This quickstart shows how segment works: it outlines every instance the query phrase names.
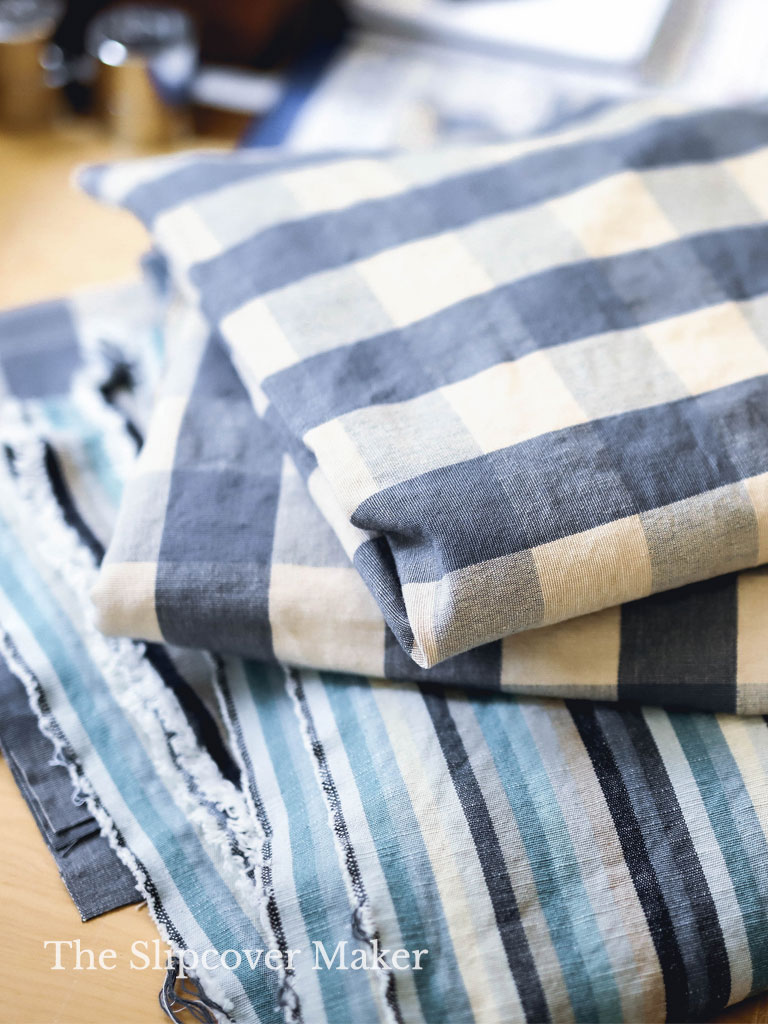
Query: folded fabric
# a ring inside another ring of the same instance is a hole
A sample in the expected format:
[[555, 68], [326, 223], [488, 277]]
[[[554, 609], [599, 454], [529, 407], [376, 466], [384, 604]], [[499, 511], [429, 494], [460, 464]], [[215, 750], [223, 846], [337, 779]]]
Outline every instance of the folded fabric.
[[329, 525], [315, 508], [291, 456], [283, 453], [271, 429], [272, 412], [257, 416], [220, 340], [212, 337], [200, 315], [177, 300], [165, 323], [166, 370], [143, 448], [125, 488], [114, 531], [93, 594], [100, 628], [108, 634], [210, 649], [273, 661], [395, 679], [427, 681], [543, 695], [603, 699], [627, 698], [652, 703], [745, 713], [768, 713], [768, 571], [765, 567], [720, 577], [548, 627], [516, 634], [457, 656], [427, 670], [419, 669], [403, 652]]
[[[201, 960], [193, 973], [229, 1022], [400, 1022], [680, 1021], [702, 1019], [768, 985], [768, 731], [765, 719], [465, 694], [264, 665], [106, 639], [92, 625], [88, 595], [134, 447], [138, 404], [121, 401], [132, 377], [144, 374], [137, 343], [151, 346], [153, 331], [135, 323], [142, 300], [133, 292], [131, 342], [113, 336], [122, 316], [79, 319], [84, 334], [106, 346], [113, 363], [75, 369], [72, 390], [3, 403], [0, 424], [5, 457], [0, 463], [0, 613], [3, 652], [101, 826], [137, 878], [165, 939]], [[228, 781], [225, 759], [212, 757], [205, 707], [189, 697], [192, 682], [199, 693], [212, 689], [221, 709], [208, 719], [237, 762], [242, 789]], [[71, 342], [71, 306], [63, 303], [45, 311], [53, 338], [56, 320]], [[2, 320], [2, 338], [25, 350], [17, 315]], [[353, 969], [382, 951], [389, 951], [378, 970]]]
[[150, 228], [177, 279], [220, 331], [258, 411], [272, 403], [285, 446], [303, 445], [310, 491], [369, 587], [398, 642], [422, 668], [501, 637], [765, 562], [768, 557], [768, 388], [766, 223], [767, 111], [761, 107], [648, 118], [646, 109], [607, 113], [595, 124], [533, 141], [373, 157], [256, 158], [252, 154], [185, 156], [93, 169], [84, 176], [90, 191], [135, 211]]

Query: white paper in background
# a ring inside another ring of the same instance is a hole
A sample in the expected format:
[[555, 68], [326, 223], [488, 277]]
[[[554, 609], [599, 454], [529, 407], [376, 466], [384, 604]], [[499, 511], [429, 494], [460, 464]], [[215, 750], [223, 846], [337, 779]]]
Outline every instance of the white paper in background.
[[747, 101], [768, 96], [768, 2], [764, 0], [676, 0], [682, 11], [698, 8], [696, 16], [691, 18], [693, 26], [686, 56], [668, 79], [671, 86], [705, 103], [723, 103]]
[[[576, 69], [572, 63], [541, 62], [484, 55], [474, 49], [401, 34], [361, 31], [343, 48], [300, 112], [291, 135], [291, 146], [304, 150], [328, 148], [379, 148], [428, 145], [440, 138], [486, 138], [523, 136], [593, 111], [602, 104], [663, 91], [696, 103], [731, 103], [768, 96], [768, 0], [669, 0], [664, 18], [645, 60], [628, 68]], [[618, 9], [642, 7], [646, 0], [613, 1]], [[513, 7], [522, 0], [493, 0], [499, 8]], [[449, 0], [470, 10], [477, 0]], [[578, 0], [567, 0], [573, 8], [583, 11], [588, 5]], [[551, 0], [534, 0], [545, 5]]]
[[439, 138], [470, 139], [525, 135], [591, 110], [626, 91], [619, 82], [607, 90], [605, 84], [585, 81], [576, 75], [553, 75], [551, 71], [372, 32], [364, 32], [347, 43], [299, 113], [291, 132], [290, 147], [305, 150], [348, 147], [378, 149], [396, 146], [415, 147], [429, 145]]
[[398, 27], [403, 31], [448, 41], [459, 39], [465, 44], [500, 52], [506, 49], [519, 55], [524, 51], [556, 59], [621, 66], [636, 65], [646, 56], [671, 0], [354, 0], [353, 6], [362, 22], [377, 27]]

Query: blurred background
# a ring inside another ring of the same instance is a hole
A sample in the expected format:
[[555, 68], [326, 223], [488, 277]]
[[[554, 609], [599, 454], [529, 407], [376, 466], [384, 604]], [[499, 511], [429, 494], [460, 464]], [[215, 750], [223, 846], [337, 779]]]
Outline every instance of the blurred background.
[[292, 146], [379, 146], [428, 144], [435, 136], [527, 133], [593, 110], [597, 105], [660, 90], [701, 102], [725, 103], [763, 95], [768, 89], [768, 5], [762, 0], [463, 0], [182, 0], [172, 5], [107, 3], [97, 0], [0, 0], [0, 120], [6, 129], [31, 130], [57, 116], [95, 117], [112, 137], [137, 146], [161, 146], [179, 134], [240, 131], [250, 144], [273, 144], [290, 135]]
[[299, 150], [419, 147], [441, 139], [491, 139], [547, 130], [623, 100], [660, 94], [674, 101], [723, 104], [759, 98], [768, 93], [768, 3], [764, 0], [427, 0], [176, 0], [172, 3], [117, 4], [103, 0], [0, 0], [0, 235], [0, 306], [15, 305], [129, 274], [146, 242], [141, 229], [115, 211], [99, 210], [67, 185], [77, 163], [192, 146], [285, 145]]
[[[575, 121], [613, 103], [660, 94], [685, 103], [724, 104], [762, 98], [768, 93], [768, 2], [764, 0], [181, 0], [173, 4], [124, 5], [91, 0], [0, 0], [0, 307], [32, 302], [135, 273], [148, 242], [144, 231], [127, 213], [98, 206], [68, 185], [73, 168], [80, 163], [199, 145], [288, 146], [299, 150], [419, 147], [441, 139], [489, 139], [523, 135]], [[22, 931], [6, 927], [2, 953], [9, 1004], [24, 1007], [28, 1020], [50, 1020], [49, 1007], [57, 1004], [59, 1023], [102, 1019], [107, 996], [110, 1019], [135, 1020], [135, 1007], [155, 1005], [157, 985], [152, 972], [111, 974], [96, 985], [80, 985], [74, 973], [51, 974], [42, 986], [37, 972], [43, 936], [80, 937], [91, 947], [118, 949], [118, 962], [128, 961], [131, 941], [156, 935], [148, 918], [127, 909], [92, 923], [87, 934], [74, 928], [71, 904], [6, 766], [0, 762], [0, 811], [6, 824], [0, 846], [6, 919], [29, 922]], [[766, 999], [729, 1011], [723, 1022], [768, 1022]]]

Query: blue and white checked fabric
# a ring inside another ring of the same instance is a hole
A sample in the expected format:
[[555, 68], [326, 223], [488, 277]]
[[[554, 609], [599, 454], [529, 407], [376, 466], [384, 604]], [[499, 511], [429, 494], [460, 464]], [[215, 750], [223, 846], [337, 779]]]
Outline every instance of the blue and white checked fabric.
[[[322, 516], [315, 514], [303, 538], [286, 517], [294, 504], [312, 514], [299, 477], [319, 479], [274, 399], [255, 413], [221, 348], [182, 306], [162, 325], [147, 291], [139, 287], [30, 308], [0, 316], [0, 625], [0, 648], [89, 807], [138, 881], [164, 938], [195, 953], [274, 949], [276, 969], [259, 962], [196, 972], [229, 1021], [346, 1024], [389, 1022], [685, 1021], [711, 1017], [724, 1006], [768, 988], [768, 730], [765, 719], [436, 688], [257, 662], [103, 636], [95, 627], [89, 593], [105, 583], [98, 569], [123, 493], [122, 524], [132, 504], [155, 539], [173, 522], [179, 548], [150, 556], [169, 600], [196, 589], [206, 611], [251, 600], [265, 550], [286, 552], [286, 563], [306, 569], [319, 542], [321, 567], [354, 571]], [[759, 571], [687, 588], [688, 595], [707, 593], [706, 606], [673, 590], [620, 609], [621, 664], [626, 664], [629, 636], [659, 670], [676, 657], [681, 679], [695, 651], [675, 647], [663, 629], [678, 616], [681, 636], [728, 635], [730, 647], [717, 648], [720, 682], [733, 687], [732, 661], [757, 668], [763, 645], [744, 646], [744, 609], [763, 614]], [[348, 964], [355, 949], [426, 949], [418, 970], [353, 971], [315, 970], [315, 941], [332, 954], [343, 942]], [[733, 282], [751, 280], [733, 238], [735, 213], [703, 127], [696, 187], [711, 190], [733, 262]], [[141, 462], [135, 463], [164, 334], [171, 348], [167, 374]], [[728, 157], [726, 182], [736, 175], [743, 195], [750, 194], [746, 151]], [[328, 616], [342, 645], [334, 603], [343, 594], [318, 573], [304, 591], [328, 585]], [[153, 611], [165, 631], [171, 607], [156, 584]], [[212, 534], [225, 532], [234, 567], [229, 578]], [[608, 339], [654, 350], [646, 322], [636, 335]], [[732, 388], [745, 336], [730, 330]], [[258, 523], [274, 524], [268, 549], [253, 525], [256, 492]], [[755, 296], [741, 294], [731, 304], [749, 318]], [[157, 523], [140, 496], [151, 492], [153, 458]], [[255, 567], [238, 592], [237, 562]], [[629, 372], [614, 378], [619, 399], [633, 379]], [[195, 540], [209, 576], [188, 557]], [[228, 232], [246, 207], [215, 225]], [[262, 439], [264, 459], [256, 459], [251, 441]], [[240, 453], [241, 481], [233, 467], [232, 452]], [[248, 480], [262, 466], [263, 488]], [[34, 360], [32, 341], [51, 361]], [[757, 426], [761, 409], [744, 405]], [[116, 198], [120, 176], [108, 171]], [[174, 558], [182, 568], [173, 587]]]
[[[700, 1020], [768, 985], [768, 728], [765, 719], [450, 691], [262, 664], [104, 638], [93, 626], [88, 596], [147, 410], [129, 380], [151, 382], [157, 333], [150, 320], [140, 327], [141, 293], [134, 289], [91, 301], [73, 300], [0, 317], [0, 352], [20, 353], [44, 320], [51, 350], [62, 353], [60, 384], [28, 381], [27, 398], [4, 395], [0, 418], [0, 616], [3, 651], [88, 805], [135, 876], [162, 933], [177, 948], [209, 956], [197, 973], [207, 993], [235, 1024], [376, 1024], [380, 1022], [511, 1024], [517, 1022]], [[315, 942], [332, 958], [342, 942], [347, 967], [358, 948], [370, 959], [374, 940], [384, 949], [426, 950], [418, 970], [387, 967], [380, 972], [315, 968]], [[272, 968], [241, 953], [276, 949]], [[77, 338], [94, 341], [78, 352]], [[215, 966], [224, 953], [230, 969]]]
[[763, 567], [694, 584], [540, 629], [518, 633], [422, 670], [406, 656], [330, 526], [315, 507], [293, 459], [282, 451], [273, 428], [273, 415], [257, 416], [222, 344], [193, 310], [176, 300], [166, 322], [166, 370], [141, 453], [127, 483], [113, 535], [93, 594], [100, 628], [108, 634], [197, 647], [307, 667], [385, 677], [571, 698], [624, 699], [742, 713], [768, 713], [768, 647], [764, 641], [768, 612], [768, 571]]
[[92, 169], [83, 178], [91, 192], [133, 210], [149, 226], [177, 281], [223, 338], [257, 411], [274, 422], [282, 448], [295, 454], [315, 501], [372, 593], [391, 631], [416, 664], [425, 668], [489, 642], [763, 563], [768, 559], [768, 344], [766, 340], [768, 112], [759, 107], [657, 116], [642, 106], [609, 112], [590, 125], [529, 141], [373, 157], [338, 156], [188, 155]]

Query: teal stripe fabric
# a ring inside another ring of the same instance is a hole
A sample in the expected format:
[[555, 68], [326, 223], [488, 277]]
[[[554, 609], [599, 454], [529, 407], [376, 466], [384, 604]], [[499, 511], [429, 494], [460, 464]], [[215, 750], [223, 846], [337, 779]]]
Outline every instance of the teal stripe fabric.
[[[98, 547], [115, 516], [114, 486], [131, 468], [142, 403], [104, 394], [104, 366], [80, 351], [85, 372], [74, 389], [5, 409], [0, 587], [3, 651], [97, 817], [136, 877], [164, 936], [177, 948], [241, 958], [236, 970], [198, 968], [199, 983], [230, 1020], [354, 1024], [378, 1021], [676, 1021], [702, 1019], [768, 985], [768, 803], [768, 727], [764, 719], [442, 689], [167, 650], [177, 675], [173, 688], [156, 646], [106, 638], [94, 628], [87, 591], [97, 575]], [[226, 742], [236, 772], [206, 738], [189, 686]], [[272, 949], [274, 966], [249, 965], [242, 952]], [[384, 949], [389, 950], [378, 971], [352, 969]]]

